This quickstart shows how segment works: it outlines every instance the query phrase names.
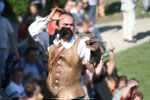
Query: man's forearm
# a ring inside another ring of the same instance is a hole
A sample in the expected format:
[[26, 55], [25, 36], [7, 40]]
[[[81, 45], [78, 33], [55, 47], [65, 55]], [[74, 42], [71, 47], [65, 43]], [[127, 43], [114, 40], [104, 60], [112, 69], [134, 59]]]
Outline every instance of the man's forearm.
[[10, 44], [12, 48], [12, 50], [16, 55], [19, 60], [19, 54], [17, 46], [15, 43], [13, 34], [9, 34], [9, 38]]
[[41, 18], [37, 20], [30, 25], [28, 29], [29, 30], [29, 34], [33, 37], [38, 34], [42, 33], [47, 27], [48, 22], [49, 24], [49, 19], [48, 21], [46, 17], [45, 18]]
[[122, 96], [121, 96], [123, 100], [126, 100], [128, 95], [128, 93], [129, 93], [131, 88], [130, 87], [126, 87], [126, 88], [122, 94]]

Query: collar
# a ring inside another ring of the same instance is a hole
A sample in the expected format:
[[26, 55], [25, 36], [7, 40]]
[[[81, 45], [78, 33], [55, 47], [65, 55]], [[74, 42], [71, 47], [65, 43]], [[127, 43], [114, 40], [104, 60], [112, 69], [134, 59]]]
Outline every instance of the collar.
[[11, 84], [17, 86], [22, 86], [22, 84], [17, 84], [13, 81], [10, 81]]
[[[74, 34], [69, 42], [65, 41], [66, 42], [62, 43], [62, 46], [66, 49], [70, 49], [73, 45], [74, 42], [77, 38]], [[53, 42], [56, 46], [57, 45], [62, 42], [59, 40], [59, 37], [56, 37]]]

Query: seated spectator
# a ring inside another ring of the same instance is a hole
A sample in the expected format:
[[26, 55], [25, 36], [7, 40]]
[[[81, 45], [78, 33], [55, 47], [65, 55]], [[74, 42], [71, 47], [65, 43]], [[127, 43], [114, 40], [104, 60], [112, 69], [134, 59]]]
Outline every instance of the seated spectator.
[[86, 19], [84, 15], [85, 15], [85, 12], [83, 8], [82, 10], [83, 6], [83, 2], [81, 1], [77, 1], [76, 4], [75, 8], [74, 8], [70, 11], [72, 14], [75, 21], [75, 30], [77, 34], [78, 32], [81, 36], [81, 33], [93, 33], [94, 37], [95, 37], [100, 41], [98, 42], [102, 42], [102, 37], [101, 39], [100, 33], [98, 29], [95, 25], [90, 26], [90, 24], [89, 20]]
[[127, 77], [125, 76], [121, 76], [120, 75], [119, 80], [118, 86], [113, 95], [114, 96], [113, 100], [119, 100], [120, 99], [123, 92], [124, 91], [127, 84]]
[[128, 84], [126, 88], [123, 92], [120, 100], [132, 100], [132, 98], [133, 94], [137, 92], [138, 88], [138, 84], [139, 84], [138, 80], [137, 80], [134, 78], [130, 80], [129, 79]]
[[31, 81], [28, 83], [27, 84], [25, 87], [26, 97], [24, 100], [42, 100], [43, 97], [42, 96], [40, 92], [40, 87], [37, 82], [33, 81]]
[[21, 99], [22, 99], [26, 96], [25, 93], [24, 88], [22, 84], [23, 80], [23, 71], [21, 69], [17, 68], [15, 69], [14, 70], [12, 74], [11, 80], [5, 91], [6, 95], [12, 99], [15, 100], [17, 100], [18, 97], [18, 100]]
[[74, 1], [72, 0], [67, 0], [67, 3], [66, 1], [64, 9], [66, 12], [70, 12], [70, 11], [74, 6]]
[[46, 74], [44, 66], [39, 57], [39, 56], [38, 52], [39, 53], [37, 48], [33, 47], [28, 47], [25, 52], [25, 57], [22, 58], [18, 64], [23, 70], [24, 74], [24, 83], [25, 85], [27, 81], [28, 82], [29, 79], [30, 81], [30, 78], [34, 76], [38, 76], [42, 78], [45, 78], [46, 76]]
[[132, 100], [143, 100], [143, 94], [142, 93], [137, 91], [137, 92], [134, 93], [132, 97]]

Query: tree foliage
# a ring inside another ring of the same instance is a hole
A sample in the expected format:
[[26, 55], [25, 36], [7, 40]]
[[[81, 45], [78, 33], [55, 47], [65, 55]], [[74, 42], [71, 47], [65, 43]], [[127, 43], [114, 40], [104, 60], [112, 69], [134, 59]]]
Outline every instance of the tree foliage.
[[7, 1], [11, 4], [13, 12], [17, 15], [15, 16], [22, 16], [27, 10], [29, 3], [29, 1], [27, 0], [9, 0]]

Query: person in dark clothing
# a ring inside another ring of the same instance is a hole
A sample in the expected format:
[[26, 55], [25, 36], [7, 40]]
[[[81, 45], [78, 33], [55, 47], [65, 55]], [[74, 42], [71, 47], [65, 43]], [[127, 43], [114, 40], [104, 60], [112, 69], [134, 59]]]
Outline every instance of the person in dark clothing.
[[95, 92], [95, 96], [94, 100], [112, 100], [112, 92], [115, 88], [116, 84], [117, 83], [113, 82], [113, 86], [111, 88], [108, 81], [110, 79], [114, 80], [113, 76], [114, 77], [118, 75], [115, 74], [115, 63], [113, 51], [114, 51], [114, 47], [111, 43], [110, 50], [110, 59], [107, 61], [105, 61], [101, 60], [97, 67], [95, 69], [93, 76], [93, 83]]

